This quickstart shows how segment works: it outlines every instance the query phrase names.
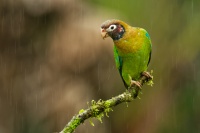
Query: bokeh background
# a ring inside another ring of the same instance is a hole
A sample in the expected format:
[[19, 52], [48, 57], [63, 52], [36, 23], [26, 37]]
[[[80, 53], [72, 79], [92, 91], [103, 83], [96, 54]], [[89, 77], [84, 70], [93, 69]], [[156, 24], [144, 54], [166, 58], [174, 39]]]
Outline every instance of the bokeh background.
[[100, 26], [105, 20], [115, 18], [123, 20], [133, 26], [145, 28], [149, 33], [151, 37], [153, 45], [152, 59], [148, 70], [154, 69], [154, 87], [143, 86], [143, 95], [140, 95], [141, 99], [138, 99], [128, 104], [122, 104], [114, 108], [113, 112], [109, 113], [109, 118], [105, 117], [102, 124], [98, 120], [93, 120], [95, 127], [91, 126], [88, 120], [77, 128], [76, 133], [170, 133], [200, 133], [200, 39], [199, 35], [200, 29], [200, 1], [198, 0], [127, 0], [125, 1], [119, 0], [15, 0], [0, 0], [0, 133], [49, 133], [61, 131], [65, 125], [80, 109], [84, 109], [88, 107], [87, 102], [100, 99], [108, 99], [123, 92], [125, 88], [115, 67], [113, 56], [113, 44], [111, 39], [103, 40], [100, 35]]

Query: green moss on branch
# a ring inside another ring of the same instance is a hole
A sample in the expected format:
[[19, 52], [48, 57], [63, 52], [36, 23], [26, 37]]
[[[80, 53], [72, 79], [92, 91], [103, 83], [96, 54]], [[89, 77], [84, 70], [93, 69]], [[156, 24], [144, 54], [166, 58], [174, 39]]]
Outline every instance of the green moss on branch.
[[[102, 122], [102, 116], [103, 118], [105, 113], [107, 117], [110, 111], [112, 111], [112, 107], [116, 106], [119, 104], [126, 102], [130, 102], [134, 100], [134, 96], [138, 94], [135, 94], [140, 92], [140, 88], [136, 87], [134, 87], [123, 93], [119, 95], [105, 101], [101, 100], [97, 101], [97, 102], [93, 100], [91, 101], [91, 105], [88, 109], [84, 110], [82, 109], [80, 110], [78, 115], [73, 116], [73, 117], [70, 121], [64, 128], [60, 133], [70, 133], [74, 132], [74, 131], [77, 127], [78, 126], [86, 120], [86, 119], [91, 118], [96, 118]], [[139, 81], [141, 84], [142, 86], [144, 83], [148, 83], [148, 85], [152, 85], [153, 83], [152, 79], [144, 76], [142, 76]], [[93, 124], [92, 121], [91, 124]]]

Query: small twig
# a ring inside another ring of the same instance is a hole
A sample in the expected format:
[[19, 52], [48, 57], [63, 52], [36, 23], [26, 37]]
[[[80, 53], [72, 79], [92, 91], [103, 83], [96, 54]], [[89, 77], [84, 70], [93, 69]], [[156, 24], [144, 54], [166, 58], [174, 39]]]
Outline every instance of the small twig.
[[[119, 95], [105, 101], [101, 100], [97, 101], [99, 102], [92, 101], [92, 105], [87, 109], [85, 110], [81, 110], [78, 115], [73, 116], [73, 117], [70, 121], [64, 128], [60, 133], [70, 133], [74, 132], [74, 131], [77, 127], [78, 126], [82, 123], [87, 119], [92, 117], [96, 117], [97, 118], [101, 121], [101, 116], [102, 118], [105, 112], [107, 116], [107, 113], [112, 110], [111, 107], [113, 107], [119, 104], [126, 102], [130, 102], [134, 100], [134, 95], [135, 97], [136, 93], [139, 93], [139, 88], [137, 87], [135, 87]], [[141, 85], [142, 85], [147, 82], [153, 79], [142, 76], [139, 81]]]

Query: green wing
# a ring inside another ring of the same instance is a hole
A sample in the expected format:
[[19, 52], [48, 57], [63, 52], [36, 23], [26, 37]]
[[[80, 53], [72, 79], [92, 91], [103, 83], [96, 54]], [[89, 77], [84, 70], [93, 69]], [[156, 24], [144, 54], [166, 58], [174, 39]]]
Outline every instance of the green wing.
[[118, 52], [115, 46], [114, 47], [114, 55], [116, 66], [119, 72], [124, 84], [127, 89], [128, 87], [128, 86], [125, 82], [122, 76], [122, 67], [123, 63], [122, 56], [121, 58], [118, 54]]
[[145, 29], [146, 34], [145, 34], [147, 38], [150, 43], [150, 51], [149, 58], [147, 66], [149, 65], [151, 58], [152, 49], [152, 45], [150, 37], [147, 31]]
[[120, 73], [121, 76], [122, 72], [122, 60], [120, 56], [119, 57], [118, 52], [115, 45], [114, 47], [114, 55], [116, 66]]

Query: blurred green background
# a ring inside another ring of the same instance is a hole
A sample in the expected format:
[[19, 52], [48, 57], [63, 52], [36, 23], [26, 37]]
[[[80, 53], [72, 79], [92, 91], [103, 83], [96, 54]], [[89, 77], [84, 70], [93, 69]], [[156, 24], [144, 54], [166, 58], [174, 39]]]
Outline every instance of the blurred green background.
[[95, 127], [91, 126], [88, 120], [77, 128], [76, 132], [85, 133], [167, 133], [196, 133], [200, 132], [200, 107], [199, 103], [200, 97], [200, 37], [198, 37], [200, 29], [200, 0], [162, 0], [158, 1], [152, 0], [128, 0], [124, 1], [120, 0], [17, 0], [0, 0], [0, 113], [0, 133], [49, 133], [61, 131], [65, 125], [80, 109], [88, 107], [87, 102], [100, 99], [108, 99], [123, 92], [125, 88], [115, 67], [113, 56], [113, 44], [111, 39], [103, 40], [100, 35], [100, 26], [105, 20], [114, 18], [122, 20], [133, 26], [145, 28], [149, 33], [151, 37], [153, 45], [152, 59], [150, 63], [149, 70], [153, 69], [154, 73], [154, 86], [150, 87], [145, 85], [140, 100], [138, 99], [130, 103], [120, 105], [114, 108], [113, 112], [109, 113], [109, 118], [105, 117], [102, 124], [98, 121], [94, 119]]

